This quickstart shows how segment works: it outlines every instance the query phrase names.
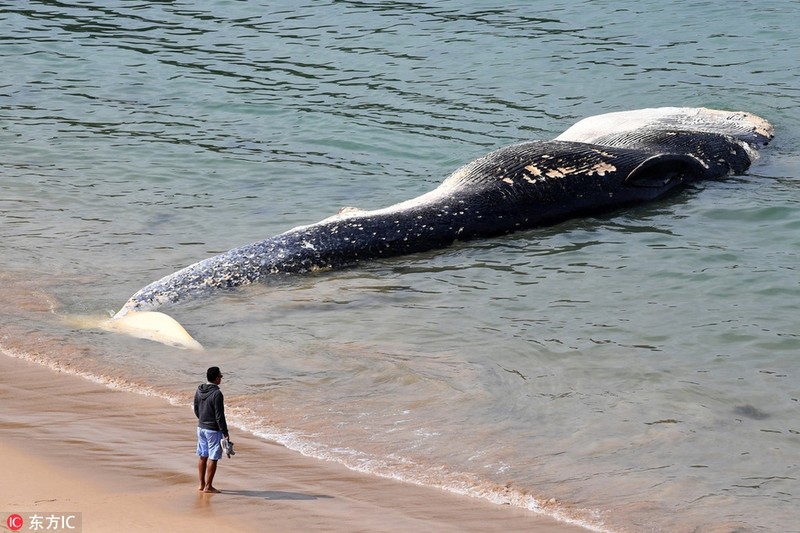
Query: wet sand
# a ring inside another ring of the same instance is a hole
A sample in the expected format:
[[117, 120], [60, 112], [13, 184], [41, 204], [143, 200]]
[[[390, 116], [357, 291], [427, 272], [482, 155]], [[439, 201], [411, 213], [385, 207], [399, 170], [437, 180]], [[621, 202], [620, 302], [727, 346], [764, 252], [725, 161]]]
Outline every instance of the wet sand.
[[232, 428], [231, 433], [238, 454], [221, 460], [215, 482], [222, 494], [204, 494], [197, 491], [194, 414], [189, 406], [175, 406], [162, 399], [112, 389], [65, 372], [0, 353], [0, 431], [0, 455], [4, 460], [3, 482], [0, 486], [0, 509], [4, 524], [7, 513], [81, 512], [83, 531], [197, 531], [200, 527], [223, 531], [289, 531], [440, 532], [473, 531], [580, 532], [586, 530], [537, 513], [438, 490], [356, 473], [334, 463], [315, 460]]

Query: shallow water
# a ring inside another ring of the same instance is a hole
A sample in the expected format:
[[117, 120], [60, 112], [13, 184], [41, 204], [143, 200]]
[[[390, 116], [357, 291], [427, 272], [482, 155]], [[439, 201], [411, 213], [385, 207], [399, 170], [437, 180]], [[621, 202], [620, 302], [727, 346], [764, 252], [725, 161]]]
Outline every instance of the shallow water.
[[[90, 375], [142, 384], [181, 402], [211, 363], [224, 367], [226, 397], [239, 426], [312, 455], [342, 462], [354, 468], [551, 512], [611, 531], [798, 531], [799, 372], [797, 315], [800, 226], [798, 75], [796, 71], [798, 9], [793, 3], [749, 4], [639, 2], [612, 8], [596, 3], [550, 2], [533, 7], [497, 2], [269, 2], [18, 4], [0, 9], [3, 80], [0, 84], [0, 270], [8, 283], [29, 285], [52, 302], [53, 322], [26, 326], [91, 349], [49, 356]], [[429, 191], [456, 167], [497, 147], [529, 138], [551, 139], [583, 116], [663, 104], [749, 110], [775, 123], [777, 138], [747, 175], [702, 185], [652, 205], [433, 252], [367, 264], [360, 268], [290, 279], [169, 310], [207, 347], [200, 355], [99, 331], [78, 329], [56, 319], [68, 315], [109, 315], [140, 287], [198, 259], [331, 215], [344, 205], [375, 209]], [[4, 323], [16, 323], [14, 309], [3, 311]]]

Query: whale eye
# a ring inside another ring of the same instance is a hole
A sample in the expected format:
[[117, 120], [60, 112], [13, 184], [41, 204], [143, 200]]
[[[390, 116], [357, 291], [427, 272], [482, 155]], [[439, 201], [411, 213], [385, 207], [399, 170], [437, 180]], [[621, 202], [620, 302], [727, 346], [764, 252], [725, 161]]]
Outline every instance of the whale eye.
[[656, 188], [670, 188], [681, 183], [692, 181], [701, 178], [705, 169], [699, 161], [691, 156], [676, 154], [660, 154], [648, 158], [627, 175], [624, 181], [626, 185], [637, 187]]

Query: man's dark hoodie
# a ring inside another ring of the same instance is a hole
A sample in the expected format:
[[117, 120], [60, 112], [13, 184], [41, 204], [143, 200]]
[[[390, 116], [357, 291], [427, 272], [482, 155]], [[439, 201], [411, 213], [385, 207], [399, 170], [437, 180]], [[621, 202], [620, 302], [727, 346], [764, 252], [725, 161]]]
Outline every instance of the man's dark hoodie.
[[198, 419], [198, 427], [222, 432], [224, 436], [228, 437], [228, 430], [224, 412], [223, 399], [223, 395], [217, 384], [206, 383], [199, 386], [194, 399], [194, 411]]

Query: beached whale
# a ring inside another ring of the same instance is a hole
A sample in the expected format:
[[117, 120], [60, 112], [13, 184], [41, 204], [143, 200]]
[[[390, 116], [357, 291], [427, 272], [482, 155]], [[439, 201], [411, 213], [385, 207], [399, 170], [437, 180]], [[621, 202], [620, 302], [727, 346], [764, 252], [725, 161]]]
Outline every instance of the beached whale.
[[[161, 279], [137, 291], [108, 323], [109, 328], [184, 346], [194, 342], [177, 323], [162, 313], [150, 314], [159, 308], [218, 291], [267, 280], [275, 275], [304, 273], [352, 266], [368, 260], [418, 252], [449, 246], [454, 242], [496, 236], [650, 201], [688, 183], [744, 172], [757, 157], [758, 148], [767, 144], [773, 135], [770, 123], [752, 114], [697, 108], [657, 108], [606, 114], [583, 119], [552, 141], [530, 141], [498, 149], [456, 170], [434, 190], [416, 198], [378, 210], [342, 209], [337, 215], [198, 262]], [[181, 338], [158, 338], [163, 333]]]

